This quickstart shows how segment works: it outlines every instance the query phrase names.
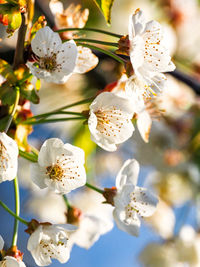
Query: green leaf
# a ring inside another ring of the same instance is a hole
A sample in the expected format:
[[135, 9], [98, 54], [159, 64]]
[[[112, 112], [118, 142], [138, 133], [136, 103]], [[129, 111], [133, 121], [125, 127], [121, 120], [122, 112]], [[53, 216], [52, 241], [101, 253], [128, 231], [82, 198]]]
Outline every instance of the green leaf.
[[13, 88], [13, 86], [8, 83], [10, 82], [4, 82], [1, 86], [0, 94], [0, 98], [2, 102], [3, 105], [10, 105], [14, 104], [16, 96], [16, 92]]
[[111, 10], [114, 0], [94, 0], [98, 7], [99, 7], [105, 18], [107, 23], [110, 25], [111, 21]]
[[20, 91], [22, 96], [26, 99], [30, 101], [35, 104], [38, 104], [39, 102], [39, 96], [38, 96], [34, 87], [31, 83], [27, 82], [28, 83], [24, 83], [20, 88], [21, 89]]
[[0, 119], [0, 132], [3, 132], [5, 129], [8, 122], [9, 116], [9, 115], [6, 116]]

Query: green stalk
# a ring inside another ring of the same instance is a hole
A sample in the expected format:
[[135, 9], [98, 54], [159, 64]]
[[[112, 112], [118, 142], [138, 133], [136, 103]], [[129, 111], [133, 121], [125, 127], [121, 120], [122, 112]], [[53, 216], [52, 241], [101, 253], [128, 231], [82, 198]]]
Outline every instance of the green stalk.
[[87, 183], [84, 185], [91, 189], [99, 193], [103, 194], [104, 192], [104, 190], [100, 189], [95, 186], [92, 185], [88, 183]]
[[64, 28], [66, 29], [60, 29], [55, 31], [59, 33], [60, 33], [68, 31], [87, 31], [96, 32], [107, 35], [112, 36], [118, 38], [120, 38], [124, 35], [121, 35], [114, 33], [98, 29], [92, 28]]
[[32, 125], [47, 123], [53, 123], [62, 121], [77, 120], [84, 120], [86, 119], [85, 115], [84, 117], [74, 117], [64, 118], [50, 119], [46, 120], [44, 118], [44, 120], [42, 119], [37, 121], [23, 122], [23, 124]]
[[[61, 107], [60, 108], [50, 112], [40, 114], [30, 118], [30, 119], [27, 120], [22, 123], [25, 124], [26, 124], [26, 122], [33, 118], [39, 118], [46, 117], [56, 114], [63, 114], [63, 113], [58, 113], [61, 112], [65, 112], [63, 111], [62, 110], [70, 108], [76, 106], [88, 103], [92, 101], [96, 97], [91, 97], [87, 99], [86, 99], [76, 102], [73, 103], [65, 106]], [[64, 114], [69, 114], [71, 113], [70, 111], [70, 113], [66, 111], [67, 113]], [[83, 116], [82, 112], [81, 115]]]
[[11, 114], [9, 116], [7, 124], [4, 131], [5, 131], [6, 134], [11, 124], [17, 108], [19, 102], [20, 94], [20, 88], [18, 87], [16, 87], [16, 96], [13, 108]]
[[40, 114], [32, 117], [26, 120], [25, 122], [31, 121], [33, 119], [44, 118], [44, 117], [46, 118], [53, 115], [65, 114], [70, 115], [74, 115], [83, 116], [83, 114], [79, 112], [65, 111], [59, 111], [55, 112], [50, 112], [45, 114], [44, 112], [44, 114]]
[[96, 40], [91, 39], [79, 38], [74, 40], [76, 41], [74, 42], [79, 42], [94, 43], [103, 45], [110, 46], [118, 47], [118, 43], [109, 42]]
[[63, 195], [63, 199], [68, 209], [72, 207], [71, 206], [69, 202], [67, 197], [65, 196], [67, 195]]
[[[19, 216], [20, 212], [20, 200], [19, 191], [18, 178], [16, 177], [13, 181], [14, 186], [15, 198], [15, 212], [16, 216]], [[18, 231], [19, 222], [18, 219], [15, 218], [14, 227], [12, 243], [12, 246], [16, 246], [17, 245]]]
[[123, 59], [117, 55], [110, 51], [102, 49], [102, 48], [87, 44], [79, 42], [77, 42], [77, 45], [81, 45], [85, 47], [87, 47], [91, 49], [99, 51], [113, 58], [119, 62], [119, 63], [124, 64], [125, 64], [126, 60]]
[[38, 160], [36, 155], [35, 154], [31, 154], [27, 152], [25, 152], [19, 149], [19, 155], [24, 158], [32, 162], [36, 163]]
[[23, 224], [28, 225], [29, 223], [29, 222], [22, 218], [16, 215], [13, 211], [9, 209], [7, 205], [5, 204], [0, 200], [0, 205], [9, 213], [16, 219], [23, 223]]

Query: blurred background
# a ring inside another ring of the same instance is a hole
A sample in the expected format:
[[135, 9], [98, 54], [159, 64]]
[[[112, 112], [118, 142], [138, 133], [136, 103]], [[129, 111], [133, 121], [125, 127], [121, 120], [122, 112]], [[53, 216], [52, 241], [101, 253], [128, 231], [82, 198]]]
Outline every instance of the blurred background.
[[[115, 0], [112, 9], [111, 25], [109, 28], [96, 5], [91, 0], [79, 1], [68, 1], [63, 1], [65, 9], [72, 3], [89, 9], [89, 15], [85, 22], [87, 27], [99, 28], [120, 34], [128, 34], [128, 17], [138, 8], [143, 10], [148, 21], [154, 19], [162, 24], [164, 31], [165, 44], [169, 49], [177, 70], [173, 73], [167, 75], [167, 83], [163, 93], [149, 109], [153, 121], [148, 143], [144, 142], [136, 128], [132, 137], [115, 152], [106, 152], [99, 148], [90, 140], [90, 136], [87, 126], [69, 122], [34, 126], [34, 131], [30, 129], [18, 129], [19, 140], [25, 131], [31, 133], [28, 139], [29, 143], [39, 149], [41, 145], [47, 138], [56, 137], [83, 148], [86, 154], [86, 165], [88, 180], [92, 183], [96, 183], [100, 188], [114, 186], [117, 173], [125, 160], [131, 158], [137, 159], [141, 167], [139, 178], [139, 185], [150, 188], [158, 195], [160, 200], [158, 208], [155, 214], [147, 220], [143, 220], [139, 238], [130, 236], [116, 227], [112, 219], [112, 208], [105, 208], [99, 207], [102, 200], [88, 190], [81, 189], [69, 194], [69, 201], [87, 215], [94, 215], [101, 218], [106, 218], [102, 223], [102, 231], [98, 232], [94, 239], [99, 241], [85, 245], [88, 249], [84, 248], [80, 241], [84, 239], [80, 233], [75, 236], [70, 259], [65, 265], [74, 267], [85, 266], [106, 267], [111, 266], [120, 267], [139, 266], [162, 267], [200, 267], [200, 115], [200, 30], [200, 0]], [[48, 84], [43, 81], [39, 92], [40, 104], [30, 106], [34, 115], [53, 110], [57, 108], [94, 95], [102, 91], [107, 84], [117, 81], [120, 77], [123, 69], [116, 61], [97, 52], [99, 63], [96, 68], [84, 75], [74, 75], [63, 85]], [[31, 183], [29, 172], [30, 163], [19, 157], [19, 171], [18, 176], [20, 184], [21, 210], [21, 216], [29, 220], [33, 218], [54, 223], [66, 223], [66, 208], [62, 197], [53, 195], [45, 190], [41, 190]], [[12, 63], [17, 33], [7, 40], [4, 26], [0, 25], [0, 57]], [[12, 237], [13, 220], [0, 206], [0, 233], [5, 240], [5, 244], [8, 248]], [[24, 254], [24, 261], [27, 267], [36, 266], [30, 254], [26, 249], [28, 236], [24, 231], [24, 225], [20, 225], [18, 247]], [[49, 7], [49, 1], [36, 1], [35, 20], [42, 14], [46, 15], [49, 26], [56, 28], [55, 18]], [[0, 199], [14, 210], [14, 197], [12, 184], [8, 181], [0, 184]], [[95, 33], [88, 33], [86, 37], [102, 40], [102, 36]], [[74, 111], [81, 111], [88, 106], [80, 106]], [[113, 41], [113, 38], [104, 36], [104, 41]], [[61, 264], [54, 260], [52, 266], [57, 267]], [[90, 228], [90, 224], [86, 222], [82, 229]]]

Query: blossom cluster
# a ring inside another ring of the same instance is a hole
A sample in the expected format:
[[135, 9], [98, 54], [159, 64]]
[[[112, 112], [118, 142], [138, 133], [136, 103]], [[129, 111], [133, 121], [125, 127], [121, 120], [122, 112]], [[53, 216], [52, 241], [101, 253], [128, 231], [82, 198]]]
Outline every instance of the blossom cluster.
[[[30, 236], [28, 240], [27, 247], [38, 266], [49, 266], [54, 258], [62, 264], [69, 260], [71, 250], [74, 244], [88, 249], [104, 234], [112, 229], [114, 219], [118, 228], [133, 236], [138, 236], [141, 224], [141, 218], [152, 216], [156, 210], [158, 199], [149, 189], [138, 186], [139, 164], [137, 160], [132, 158], [124, 162], [117, 175], [114, 187], [101, 190], [87, 183], [87, 174], [85, 166], [85, 153], [83, 149], [76, 145], [65, 143], [59, 138], [50, 138], [45, 141], [37, 152], [30, 149], [30, 153], [20, 148], [17, 138], [11, 138], [12, 132], [6, 133], [8, 129], [0, 134], [0, 183], [17, 179], [19, 155], [33, 161], [30, 166], [30, 175], [32, 183], [38, 188], [46, 190], [45, 196], [49, 205], [52, 206], [47, 196], [53, 197], [53, 204], [59, 203], [60, 197], [65, 200], [64, 208], [59, 205], [58, 211], [62, 210], [61, 215], [62, 224], [51, 218], [46, 223], [46, 218], [41, 218], [41, 223], [34, 219], [25, 223], [29, 228], [25, 230]], [[154, 103], [162, 92], [167, 79], [163, 73], [173, 71], [175, 67], [171, 60], [168, 49], [164, 47], [162, 28], [158, 22], [145, 20], [143, 12], [138, 9], [129, 18], [128, 40], [125, 47], [126, 53], [130, 58], [126, 60], [124, 73], [114, 86], [108, 87], [91, 99], [89, 110], [84, 110], [80, 113], [73, 111], [67, 112], [65, 108], [56, 110], [52, 115], [63, 114], [77, 115], [77, 119], [84, 119], [88, 127], [92, 141], [106, 151], [113, 152], [133, 135], [135, 120], [142, 139], [148, 142], [153, 116], [159, 110], [158, 105]], [[65, 11], [61, 2], [52, 0], [50, 4], [51, 11], [55, 16], [56, 32], [49, 27], [41, 24], [34, 33], [30, 33], [31, 39], [26, 48], [28, 55], [22, 72], [18, 70], [13, 74], [12, 78], [17, 86], [24, 86], [14, 79], [26, 72], [28, 67], [27, 82], [30, 88], [29, 76], [34, 76], [37, 80], [41, 79], [48, 83], [63, 84], [67, 82], [73, 74], [83, 74], [95, 68], [99, 60], [92, 50], [83, 43], [79, 42], [77, 36], [73, 34], [59, 34], [59, 29], [74, 27], [83, 28], [88, 18], [88, 10], [80, 11], [80, 7], [71, 6]], [[4, 241], [0, 235], [0, 249], [2, 257], [0, 266], [25, 266], [22, 260], [22, 254], [14, 245], [9, 250], [4, 249]], [[98, 197], [86, 192], [91, 204], [81, 208], [76, 207], [83, 205], [84, 191], [80, 195], [79, 205], [71, 205], [73, 198], [68, 203], [68, 194], [84, 185], [102, 194]], [[40, 116], [30, 116], [31, 112], [23, 109], [25, 95], [22, 99], [18, 100], [17, 106], [13, 103], [19, 122], [16, 127], [37, 123]], [[52, 114], [43, 114], [38, 123], [48, 122], [47, 118]], [[124, 36], [119, 41], [118, 54], [122, 53], [120, 45]], [[51, 208], [46, 208], [49, 218]], [[15, 219], [23, 220], [16, 214]], [[7, 80], [1, 83], [6, 85]], [[25, 88], [26, 95], [29, 90]], [[41, 198], [44, 202], [43, 192]], [[24, 128], [30, 133], [30, 129]]]

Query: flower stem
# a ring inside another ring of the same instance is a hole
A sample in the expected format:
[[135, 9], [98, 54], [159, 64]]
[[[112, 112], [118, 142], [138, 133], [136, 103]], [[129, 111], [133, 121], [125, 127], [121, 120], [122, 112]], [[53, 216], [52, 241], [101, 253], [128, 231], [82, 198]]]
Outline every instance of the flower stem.
[[83, 114], [79, 112], [65, 111], [59, 111], [55, 112], [51, 112], [37, 115], [30, 118], [26, 120], [26, 122], [29, 121], [33, 120], [31, 119], [46, 118], [53, 115], [63, 114], [74, 115], [83, 116]]
[[69, 202], [67, 197], [65, 196], [67, 195], [63, 195], [63, 199], [67, 207], [67, 208], [71, 208], [71, 206]]
[[9, 209], [7, 205], [5, 204], [0, 200], [0, 205], [9, 213], [16, 219], [23, 223], [23, 224], [28, 225], [29, 223], [29, 222], [18, 216], [10, 209]]
[[104, 190], [97, 188], [97, 187], [92, 185], [88, 183], [87, 183], [84, 185], [91, 189], [98, 192], [99, 193], [103, 194], [104, 192]]
[[75, 120], [84, 120], [87, 118], [84, 116], [80, 117], [82, 116], [78, 117], [73, 117], [63, 118], [49, 119], [47, 120], [43, 119], [36, 121], [34, 121], [30, 122], [32, 121], [23, 122], [23, 124], [32, 125], [38, 124], [49, 123], [53, 123], [62, 121]]
[[13, 108], [11, 114], [10, 113], [9, 118], [6, 126], [4, 131], [5, 131], [6, 134], [11, 124], [17, 108], [19, 101], [20, 95], [20, 91], [19, 87], [16, 87], [16, 96]]
[[118, 38], [120, 38], [124, 35], [121, 35], [114, 33], [98, 29], [92, 28], [64, 28], [66, 29], [60, 29], [55, 31], [59, 33], [60, 33], [68, 31], [86, 31], [97, 32], [103, 34], [112, 36]]
[[124, 59], [123, 59], [117, 55], [110, 51], [102, 49], [102, 48], [87, 44], [79, 42], [77, 42], [77, 45], [81, 45], [85, 47], [91, 48], [91, 49], [99, 51], [113, 58], [119, 62], [119, 63], [124, 64], [125, 64], [126, 60]]
[[[15, 213], [18, 217], [20, 213], [20, 200], [19, 191], [18, 178], [16, 177], [13, 181], [14, 186], [15, 198]], [[12, 243], [12, 246], [16, 246], [17, 244], [18, 230], [19, 222], [15, 217], [14, 227]]]
[[[92, 101], [96, 97], [92, 97], [76, 102], [73, 103], [59, 108], [53, 111], [45, 113], [40, 114], [30, 118], [30, 119], [27, 120], [23, 122], [23, 124], [27, 124], [25, 123], [28, 122], [33, 118], [39, 118], [46, 117], [56, 114], [72, 114], [72, 112], [70, 112], [64, 111], [67, 113], [58, 113], [61, 112], [65, 112], [62, 110], [66, 109], [76, 106], [88, 103]], [[73, 112], [73, 115], [78, 115], [78, 113], [74, 114], [76, 112]], [[83, 116], [83, 115], [81, 112], [80, 114]]]
[[93, 43], [99, 44], [103, 45], [110, 46], [118, 47], [118, 43], [109, 42], [97, 40], [89, 39], [81, 38], [75, 39], [76, 42], [80, 42]]
[[19, 149], [19, 155], [24, 158], [32, 162], [36, 163], [38, 160], [37, 155], [35, 154], [31, 154], [27, 152], [25, 152]]

